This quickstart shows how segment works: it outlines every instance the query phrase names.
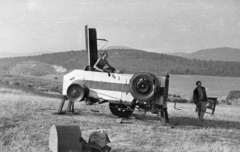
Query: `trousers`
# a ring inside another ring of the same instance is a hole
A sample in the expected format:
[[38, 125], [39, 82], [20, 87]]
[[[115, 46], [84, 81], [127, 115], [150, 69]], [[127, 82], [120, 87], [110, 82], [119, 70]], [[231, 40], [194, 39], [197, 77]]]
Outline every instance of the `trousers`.
[[197, 105], [198, 118], [201, 120], [203, 120], [205, 112], [206, 112], [206, 103], [208, 102], [204, 101], [199, 101]]

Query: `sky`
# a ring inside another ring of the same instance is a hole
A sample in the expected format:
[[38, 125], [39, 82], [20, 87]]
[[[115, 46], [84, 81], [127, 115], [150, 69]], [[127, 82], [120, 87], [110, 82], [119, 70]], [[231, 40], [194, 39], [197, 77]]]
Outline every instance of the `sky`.
[[[98, 38], [103, 38], [109, 41], [105, 47], [112, 46], [125, 46], [146, 51], [162, 53], [173, 53], [180, 52], [191, 53], [203, 49], [222, 47], [240, 48], [240, 4], [239, 0], [0, 0], [0, 53], [13, 53], [56, 52], [85, 49], [85, 35], [84, 26], [87, 25], [91, 28], [96, 28]], [[97, 47], [101, 48], [102, 43]]]

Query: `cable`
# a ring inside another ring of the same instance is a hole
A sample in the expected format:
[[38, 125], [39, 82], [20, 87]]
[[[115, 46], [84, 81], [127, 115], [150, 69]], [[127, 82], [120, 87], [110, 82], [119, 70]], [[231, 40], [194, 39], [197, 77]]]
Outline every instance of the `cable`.
[[102, 41], [97, 45], [100, 45], [103, 41], [107, 42], [101, 47], [102, 48], [97, 51], [103, 50], [102, 49], [108, 42], [108, 40], [104, 39], [96, 39]]

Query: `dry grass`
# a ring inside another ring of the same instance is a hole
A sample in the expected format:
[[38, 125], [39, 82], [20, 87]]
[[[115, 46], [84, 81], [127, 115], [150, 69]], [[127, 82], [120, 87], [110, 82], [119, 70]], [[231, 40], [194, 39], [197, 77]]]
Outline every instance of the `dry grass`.
[[[0, 149], [4, 152], [33, 152], [37, 151], [41, 152], [45, 152], [49, 151], [48, 144], [49, 129], [53, 124], [58, 125], [62, 124], [75, 125], [79, 125], [81, 129], [84, 139], [88, 140], [89, 135], [93, 130], [104, 129], [109, 135], [111, 142], [112, 152], [156, 152], [160, 151], [169, 152], [184, 152], [188, 151], [193, 152], [222, 152], [237, 152], [240, 148], [240, 119], [239, 106], [235, 106], [217, 105], [215, 115], [206, 114], [204, 122], [199, 121], [195, 112], [195, 108], [193, 104], [178, 104], [177, 107], [183, 110], [177, 110], [173, 109], [173, 104], [169, 102], [170, 125], [164, 127], [157, 116], [147, 113], [146, 117], [139, 112], [135, 112], [132, 118], [124, 120], [122, 124], [116, 122], [116, 117], [111, 114], [107, 104], [95, 106], [87, 106], [83, 103], [76, 103], [76, 115], [53, 115], [52, 113], [56, 111], [59, 103], [59, 99], [50, 98], [24, 93], [19, 90], [0, 88]], [[93, 112], [92, 109], [100, 111], [98, 112]]]

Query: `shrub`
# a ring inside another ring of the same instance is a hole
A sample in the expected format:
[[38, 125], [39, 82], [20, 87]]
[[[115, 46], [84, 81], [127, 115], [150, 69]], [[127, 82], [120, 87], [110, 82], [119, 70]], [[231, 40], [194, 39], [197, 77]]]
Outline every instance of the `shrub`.
[[227, 101], [231, 101], [240, 99], [240, 90], [232, 90], [234, 91], [230, 91], [230, 92], [226, 99]]
[[167, 100], [167, 101], [174, 102], [183, 103], [187, 103], [190, 102], [186, 99], [182, 99], [180, 95], [173, 94], [169, 94]]
[[229, 101], [228, 100], [226, 104], [228, 105], [232, 105], [233, 104]]

